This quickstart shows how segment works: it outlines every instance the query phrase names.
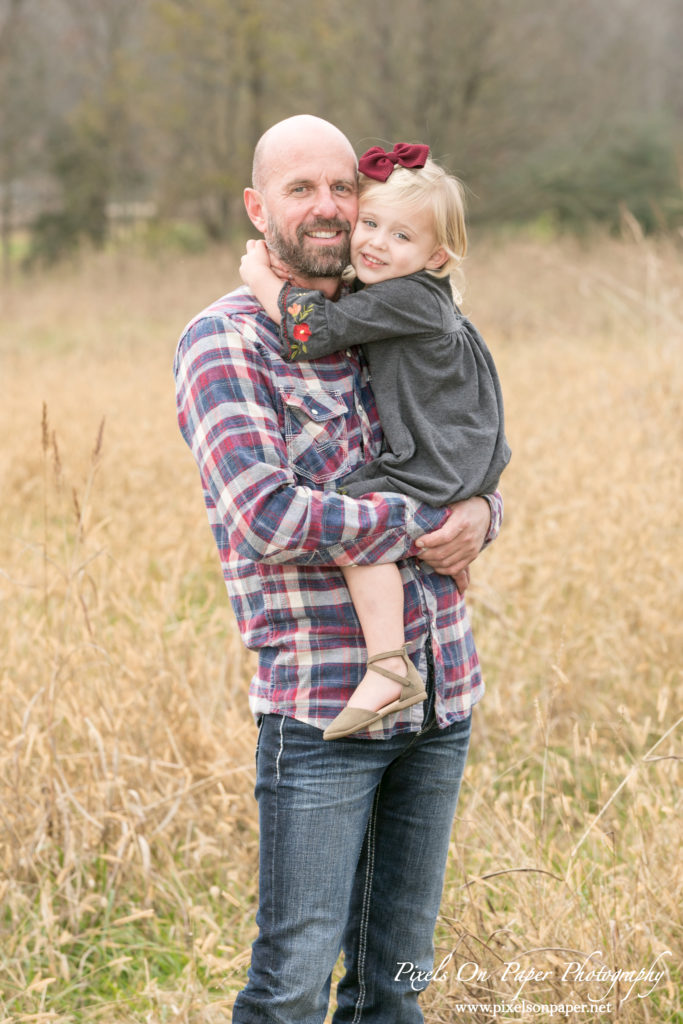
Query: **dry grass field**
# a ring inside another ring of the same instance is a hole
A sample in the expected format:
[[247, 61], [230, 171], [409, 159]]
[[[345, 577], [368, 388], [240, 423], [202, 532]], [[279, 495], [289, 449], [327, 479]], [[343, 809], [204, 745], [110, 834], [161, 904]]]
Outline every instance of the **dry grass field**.
[[[191, 314], [236, 283], [235, 258], [227, 253], [150, 258], [115, 252], [0, 290], [0, 430], [0, 1023], [224, 1022], [244, 977], [255, 927], [257, 824], [252, 794], [254, 733], [245, 698], [253, 657], [242, 649], [224, 593], [193, 462], [176, 429], [171, 369], [175, 339]], [[683, 302], [680, 243], [645, 241], [636, 234], [620, 241], [483, 240], [472, 247], [464, 304], [495, 352], [503, 381], [513, 459], [502, 483], [507, 517], [499, 541], [474, 564], [470, 603], [489, 691], [475, 715], [473, 746], [457, 818], [437, 939], [442, 969], [422, 999], [428, 1024], [520, 1020], [682, 1023], [683, 879], [680, 777], [683, 725], [681, 671], [681, 402]]]

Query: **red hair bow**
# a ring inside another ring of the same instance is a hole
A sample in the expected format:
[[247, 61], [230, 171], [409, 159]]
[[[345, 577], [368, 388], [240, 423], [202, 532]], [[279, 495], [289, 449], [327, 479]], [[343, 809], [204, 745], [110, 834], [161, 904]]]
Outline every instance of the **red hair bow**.
[[387, 180], [397, 165], [409, 168], [423, 168], [429, 155], [429, 146], [420, 144], [397, 143], [391, 152], [387, 153], [379, 146], [372, 147], [359, 158], [359, 171], [369, 177], [382, 182]]

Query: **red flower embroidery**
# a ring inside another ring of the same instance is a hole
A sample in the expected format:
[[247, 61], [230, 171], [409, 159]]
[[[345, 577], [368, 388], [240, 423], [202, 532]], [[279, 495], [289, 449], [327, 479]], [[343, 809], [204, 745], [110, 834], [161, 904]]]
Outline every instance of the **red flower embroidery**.
[[311, 334], [311, 329], [307, 324], [303, 323], [294, 325], [292, 332], [294, 339], [303, 343], [305, 343], [309, 338]]

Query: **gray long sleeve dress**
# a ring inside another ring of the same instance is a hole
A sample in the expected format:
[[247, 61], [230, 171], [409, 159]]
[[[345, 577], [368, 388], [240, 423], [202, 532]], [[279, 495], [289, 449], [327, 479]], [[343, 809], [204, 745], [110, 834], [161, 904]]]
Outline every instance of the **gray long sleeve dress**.
[[355, 498], [376, 491], [398, 491], [436, 507], [495, 491], [500, 475], [511, 457], [505, 437], [502, 394], [493, 358], [478, 331], [454, 304], [449, 281], [422, 271], [408, 276], [380, 282], [331, 302], [320, 293], [285, 284], [279, 295], [282, 318], [280, 333], [285, 359], [311, 360], [360, 344], [366, 356], [385, 441], [383, 453], [344, 478], [339, 489]]

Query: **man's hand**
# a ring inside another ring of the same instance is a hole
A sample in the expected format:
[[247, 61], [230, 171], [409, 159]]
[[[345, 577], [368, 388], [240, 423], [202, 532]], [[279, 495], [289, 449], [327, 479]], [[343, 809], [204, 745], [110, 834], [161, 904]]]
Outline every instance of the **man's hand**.
[[490, 509], [487, 501], [480, 497], [474, 497], [451, 506], [451, 514], [444, 526], [420, 538], [416, 544], [422, 549], [419, 555], [430, 567], [440, 574], [453, 576], [459, 589], [463, 593], [469, 583], [469, 574], [466, 569], [481, 551], [490, 525]]

